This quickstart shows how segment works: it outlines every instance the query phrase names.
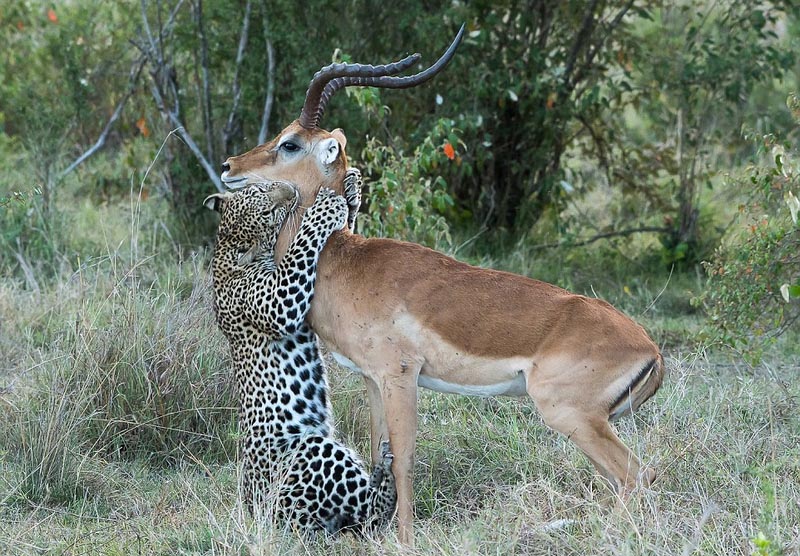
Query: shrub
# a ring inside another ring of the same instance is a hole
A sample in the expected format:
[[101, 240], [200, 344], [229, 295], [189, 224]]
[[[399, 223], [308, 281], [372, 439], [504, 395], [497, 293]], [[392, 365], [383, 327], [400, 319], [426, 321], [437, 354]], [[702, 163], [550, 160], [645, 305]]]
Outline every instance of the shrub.
[[444, 214], [453, 208], [453, 200], [449, 193], [445, 179], [436, 172], [438, 168], [446, 164], [460, 164], [460, 159], [455, 153], [459, 143], [457, 131], [450, 120], [440, 119], [431, 131], [409, 155], [390, 145], [384, 145], [374, 138], [370, 138], [361, 154], [361, 168], [369, 180], [367, 186], [369, 190], [365, 197], [369, 202], [366, 215], [358, 222], [361, 232], [369, 236], [386, 236], [425, 244], [432, 247], [449, 245], [451, 241], [449, 226]]
[[[729, 345], [744, 349], [757, 359], [764, 346], [772, 342], [800, 317], [800, 229], [797, 218], [800, 205], [796, 196], [800, 194], [800, 159], [796, 158], [800, 153], [788, 143], [782, 143], [772, 136], [759, 137], [762, 153], [769, 152], [770, 156], [763, 162], [750, 165], [734, 185], [753, 191], [749, 198], [739, 206], [739, 213], [730, 232], [712, 259], [705, 264], [709, 277], [708, 289], [703, 299], [707, 307], [718, 339]], [[792, 94], [787, 103], [800, 126], [800, 100]]]

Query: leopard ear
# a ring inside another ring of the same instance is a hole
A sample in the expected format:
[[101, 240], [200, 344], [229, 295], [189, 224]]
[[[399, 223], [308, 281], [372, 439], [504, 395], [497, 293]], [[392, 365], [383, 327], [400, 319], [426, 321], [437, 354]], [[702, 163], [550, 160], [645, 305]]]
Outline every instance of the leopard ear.
[[204, 206], [209, 209], [220, 213], [224, 202], [230, 194], [226, 192], [212, 194], [205, 198], [203, 202]]

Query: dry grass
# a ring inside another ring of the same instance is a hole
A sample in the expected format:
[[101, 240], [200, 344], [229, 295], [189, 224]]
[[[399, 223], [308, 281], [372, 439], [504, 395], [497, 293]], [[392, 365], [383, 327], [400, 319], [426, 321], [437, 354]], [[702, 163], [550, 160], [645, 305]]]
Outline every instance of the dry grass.
[[[618, 504], [581, 454], [567, 440], [545, 429], [528, 401], [513, 399], [474, 399], [423, 392], [420, 405], [421, 419], [416, 482], [417, 554], [792, 554], [800, 552], [800, 466], [797, 361], [780, 361], [755, 369], [697, 353], [670, 355], [670, 373], [662, 391], [634, 418], [620, 422], [621, 435], [645, 461], [662, 472], [654, 489], [638, 492], [627, 505]], [[169, 465], [136, 452], [131, 458], [80, 436], [90, 429], [83, 421], [96, 419], [97, 406], [67, 403], [74, 398], [92, 398], [74, 385], [97, 385], [92, 381], [60, 383], [42, 369], [54, 355], [43, 352], [40, 360], [17, 368], [30, 386], [3, 394], [4, 428], [0, 450], [0, 554], [401, 554], [394, 536], [364, 542], [353, 537], [300, 540], [290, 533], [254, 524], [238, 504], [236, 466], [223, 458], [205, 458], [177, 445]], [[334, 409], [345, 441], [367, 451], [367, 409], [359, 380], [347, 371], [332, 368]], [[208, 322], [202, 330], [213, 344], [219, 339]], [[189, 307], [196, 317], [210, 308], [197, 304]], [[154, 451], [163, 450], [158, 437], [149, 439]], [[26, 486], [35, 474], [41, 491]], [[79, 350], [99, 349], [88, 341]], [[9, 430], [25, 422], [24, 431]], [[207, 404], [199, 398], [186, 403]]]

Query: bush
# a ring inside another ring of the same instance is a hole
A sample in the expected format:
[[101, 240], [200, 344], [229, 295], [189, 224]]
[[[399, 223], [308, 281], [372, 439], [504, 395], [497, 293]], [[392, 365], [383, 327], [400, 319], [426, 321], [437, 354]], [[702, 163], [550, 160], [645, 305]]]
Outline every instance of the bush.
[[[714, 258], [705, 264], [709, 277], [708, 289], [703, 299], [707, 307], [718, 339], [729, 345], [746, 350], [751, 356], [758, 358], [764, 346], [770, 344], [800, 317], [800, 229], [797, 218], [800, 207], [797, 197], [800, 192], [800, 153], [789, 143], [782, 143], [772, 136], [759, 137], [762, 153], [770, 152], [765, 162], [751, 165], [733, 184], [744, 191], [750, 189], [753, 193], [739, 208], [739, 214], [730, 232], [716, 252]], [[800, 126], [800, 100], [791, 94], [787, 103]]]
[[360, 231], [368, 236], [391, 237], [425, 244], [432, 247], [451, 245], [449, 226], [445, 216], [454, 204], [445, 180], [436, 170], [444, 164], [461, 164], [455, 149], [459, 143], [457, 131], [450, 120], [441, 119], [409, 156], [393, 146], [381, 144], [376, 138], [370, 138], [361, 154], [361, 167], [367, 179], [368, 191], [365, 196], [369, 201], [366, 215], [359, 220]]

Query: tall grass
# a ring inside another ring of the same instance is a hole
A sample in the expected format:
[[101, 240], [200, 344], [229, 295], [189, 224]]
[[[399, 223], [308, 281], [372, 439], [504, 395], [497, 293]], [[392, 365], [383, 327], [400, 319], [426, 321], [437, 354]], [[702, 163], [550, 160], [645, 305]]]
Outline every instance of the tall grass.
[[109, 481], [104, 480], [120, 462], [140, 462], [160, 466], [195, 460], [228, 461], [234, 457], [236, 428], [230, 376], [226, 366], [227, 348], [214, 324], [203, 250], [186, 257], [171, 231], [164, 200], [141, 201], [142, 183], [126, 197], [100, 207], [66, 190], [59, 193], [60, 204], [44, 208], [35, 193], [0, 208], [11, 225], [0, 232], [0, 244], [8, 248], [0, 258], [0, 266], [11, 270], [0, 286], [0, 424], [0, 452], [9, 462], [8, 489], [0, 498], [34, 504], [47, 503], [69, 504], [95, 494], [110, 495]]
[[[7, 413], [5, 425], [13, 451], [26, 468], [20, 494], [34, 501], [80, 492], [81, 479], [73, 470], [83, 458], [142, 459], [153, 464], [173, 463], [189, 457], [226, 461], [235, 455], [235, 413], [225, 361], [227, 352], [213, 322], [204, 274], [199, 272], [197, 259], [161, 285], [142, 286], [139, 268], [127, 270], [115, 280], [94, 279], [89, 290], [84, 276], [77, 276], [72, 287], [82, 291], [71, 296], [62, 290], [48, 295], [72, 297], [72, 302], [61, 307], [59, 315], [48, 315], [61, 323], [58, 332], [48, 334], [48, 348], [43, 351], [43, 360], [33, 368], [27, 385]], [[98, 266], [112, 266], [111, 259]]]

